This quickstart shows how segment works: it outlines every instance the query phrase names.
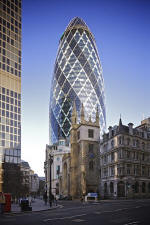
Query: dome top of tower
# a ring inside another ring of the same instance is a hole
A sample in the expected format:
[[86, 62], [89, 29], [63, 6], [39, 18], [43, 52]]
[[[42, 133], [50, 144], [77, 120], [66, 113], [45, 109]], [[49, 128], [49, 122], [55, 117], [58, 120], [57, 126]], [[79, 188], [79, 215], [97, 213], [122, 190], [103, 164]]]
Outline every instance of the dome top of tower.
[[69, 27], [70, 27], [79, 26], [77, 25], [82, 26], [88, 28], [86, 24], [81, 18], [77, 17], [76, 17], [72, 19], [68, 26]]

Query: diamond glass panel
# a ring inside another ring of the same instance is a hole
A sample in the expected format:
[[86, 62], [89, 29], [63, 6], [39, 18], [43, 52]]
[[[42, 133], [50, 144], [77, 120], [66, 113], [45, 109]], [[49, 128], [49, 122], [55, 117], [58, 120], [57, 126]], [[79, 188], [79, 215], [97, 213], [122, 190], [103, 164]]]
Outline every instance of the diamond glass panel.
[[70, 23], [61, 38], [59, 45], [58, 54], [56, 58], [55, 66], [53, 74], [52, 83], [50, 103], [50, 144], [57, 142], [60, 135], [61, 136], [68, 137], [70, 133], [71, 119], [71, 114], [74, 102], [75, 100], [77, 111], [80, 112], [82, 102], [84, 104], [85, 112], [85, 116], [88, 121], [90, 115], [93, 121], [95, 121], [96, 109], [98, 105], [99, 112], [101, 135], [105, 130], [106, 125], [105, 106], [104, 83], [102, 74], [102, 70], [94, 38], [88, 27], [82, 19], [75, 17]]

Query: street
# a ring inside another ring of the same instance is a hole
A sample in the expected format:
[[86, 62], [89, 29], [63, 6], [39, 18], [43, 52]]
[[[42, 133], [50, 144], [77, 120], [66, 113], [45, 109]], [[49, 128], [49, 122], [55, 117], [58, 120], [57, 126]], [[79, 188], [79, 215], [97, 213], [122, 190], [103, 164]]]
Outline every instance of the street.
[[90, 225], [115, 225], [113, 224], [122, 225], [150, 225], [150, 199], [140, 199], [138, 200], [107, 200], [96, 203], [82, 203], [78, 201], [59, 201], [60, 208], [55, 209], [46, 211], [36, 212], [28, 212], [13, 214], [14, 213], [9, 214], [5, 214], [0, 217], [0, 224], [3, 225], [35, 225], [67, 225], [83, 224]]

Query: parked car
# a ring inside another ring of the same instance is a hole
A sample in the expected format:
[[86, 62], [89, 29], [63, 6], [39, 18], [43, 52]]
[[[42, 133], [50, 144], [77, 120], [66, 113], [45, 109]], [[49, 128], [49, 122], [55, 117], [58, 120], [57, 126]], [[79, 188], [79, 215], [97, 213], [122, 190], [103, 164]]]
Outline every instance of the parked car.
[[69, 194], [69, 196], [66, 196], [60, 195], [59, 198], [59, 200], [72, 200], [72, 198]]

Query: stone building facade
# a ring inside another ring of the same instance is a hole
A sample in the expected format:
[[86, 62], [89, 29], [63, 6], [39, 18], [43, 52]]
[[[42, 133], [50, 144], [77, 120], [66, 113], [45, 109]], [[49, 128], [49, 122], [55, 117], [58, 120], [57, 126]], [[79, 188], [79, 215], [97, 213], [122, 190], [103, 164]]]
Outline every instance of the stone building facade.
[[76, 123], [78, 122], [77, 113], [75, 103], [74, 105], [72, 115], [72, 123], [70, 135], [71, 150], [70, 155], [63, 157], [62, 183], [63, 193], [66, 193], [66, 195], [71, 195], [72, 198], [75, 199], [85, 195], [90, 192], [99, 192], [99, 172], [100, 168], [99, 149], [99, 120], [98, 109], [96, 115], [96, 121], [94, 122], [91, 121], [91, 117], [88, 122], [84, 118], [84, 108], [82, 104], [80, 119], [80, 123]]
[[[51, 172], [51, 188], [52, 193], [54, 196], [60, 194], [60, 184], [59, 179], [61, 175], [62, 171], [62, 159], [64, 155], [70, 152], [70, 148], [69, 144], [66, 139], [65, 139], [62, 137], [60, 137], [58, 142], [52, 145], [46, 145], [44, 168], [45, 176], [45, 191], [47, 192], [47, 196], [49, 196], [50, 186], [50, 170]], [[50, 157], [51, 156], [52, 161], [50, 164]]]
[[127, 198], [146, 197], [150, 197], [150, 118], [149, 118], [142, 121], [140, 126], [133, 128], [133, 124], [129, 122], [128, 126], [123, 125], [120, 118], [119, 126], [109, 127], [109, 132], [103, 135], [103, 139], [100, 145], [100, 158], [101, 172], [100, 193], [101, 197], [108, 198], [126, 197]]

